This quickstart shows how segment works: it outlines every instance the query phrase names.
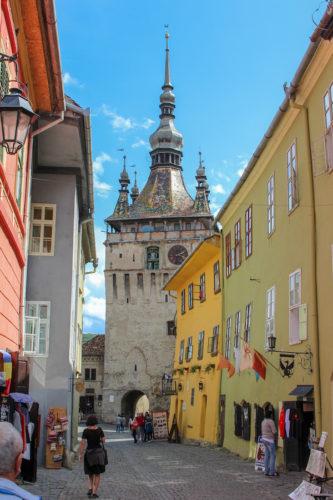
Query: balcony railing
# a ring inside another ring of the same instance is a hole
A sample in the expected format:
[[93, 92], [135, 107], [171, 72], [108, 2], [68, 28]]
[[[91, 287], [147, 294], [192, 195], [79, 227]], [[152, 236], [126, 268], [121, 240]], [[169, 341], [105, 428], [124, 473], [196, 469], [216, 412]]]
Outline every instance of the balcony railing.
[[178, 394], [177, 393], [177, 387], [176, 382], [172, 379], [162, 379], [162, 395], [169, 396]]

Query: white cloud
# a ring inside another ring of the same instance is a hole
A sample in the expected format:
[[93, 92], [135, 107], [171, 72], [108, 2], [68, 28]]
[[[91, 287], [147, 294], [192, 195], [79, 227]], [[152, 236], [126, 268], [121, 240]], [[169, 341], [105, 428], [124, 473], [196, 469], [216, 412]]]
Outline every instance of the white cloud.
[[94, 188], [96, 192], [99, 197], [106, 198], [113, 187], [99, 178], [104, 174], [104, 163], [116, 161], [111, 158], [111, 156], [106, 153], [102, 152], [101, 154], [96, 157], [93, 163], [94, 181]]
[[226, 193], [226, 191], [222, 184], [219, 183], [219, 184], [212, 185], [211, 190], [212, 188], [212, 192], [216, 194], [220, 194], [225, 195]]
[[85, 315], [89, 317], [94, 319], [105, 320], [105, 298], [101, 297], [97, 297], [91, 296], [93, 297], [89, 297], [85, 304]]
[[83, 87], [83, 85], [74, 77], [68, 72], [64, 72], [62, 76], [64, 85], [71, 86]]
[[241, 168], [237, 170], [237, 174], [240, 178], [242, 176], [245, 170], [245, 168]]
[[133, 143], [131, 147], [133, 148], [146, 147], [148, 146], [148, 143], [145, 141], [141, 139], [138, 140], [134, 143]]
[[146, 118], [141, 125], [141, 127], [145, 129], [148, 129], [156, 122], [150, 118]]
[[94, 325], [94, 320], [90, 318], [86, 317], [85, 319], [84, 317], [84, 330], [89, 329]]
[[102, 114], [110, 118], [110, 122], [113, 129], [125, 132], [132, 129], [136, 128], [140, 128], [149, 129], [155, 122], [150, 118], [146, 118], [141, 122], [137, 121], [130, 117], [125, 117], [110, 109], [106, 104], [102, 104], [101, 109]]

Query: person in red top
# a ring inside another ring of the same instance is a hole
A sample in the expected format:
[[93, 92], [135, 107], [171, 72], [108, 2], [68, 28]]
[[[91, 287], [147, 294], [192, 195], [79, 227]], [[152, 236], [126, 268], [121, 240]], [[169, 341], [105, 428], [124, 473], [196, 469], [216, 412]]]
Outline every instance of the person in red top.
[[137, 413], [136, 419], [138, 424], [138, 428], [137, 430], [139, 438], [139, 439], [142, 443], [144, 442], [145, 432], [145, 421], [143, 413], [139, 413], [138, 415]]

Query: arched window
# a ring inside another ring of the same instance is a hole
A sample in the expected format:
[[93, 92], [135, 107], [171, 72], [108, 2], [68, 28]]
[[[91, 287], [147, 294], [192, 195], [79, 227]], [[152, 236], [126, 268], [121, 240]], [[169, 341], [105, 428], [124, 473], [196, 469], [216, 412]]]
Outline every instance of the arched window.
[[151, 270], [158, 269], [159, 269], [159, 248], [157, 247], [148, 247], [147, 250], [147, 269]]

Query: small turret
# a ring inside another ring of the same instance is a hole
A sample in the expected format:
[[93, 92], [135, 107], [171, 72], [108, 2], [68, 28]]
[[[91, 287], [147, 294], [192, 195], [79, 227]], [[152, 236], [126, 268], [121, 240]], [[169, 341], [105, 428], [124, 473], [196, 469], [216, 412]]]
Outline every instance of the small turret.
[[131, 190], [131, 195], [133, 204], [138, 197], [140, 193], [139, 194], [139, 189], [137, 185], [137, 173], [135, 170], [134, 175], [135, 173], [135, 179], [134, 184]]
[[114, 215], [121, 216], [127, 215], [129, 206], [128, 199], [128, 192], [129, 194], [128, 185], [130, 184], [130, 180], [126, 168], [126, 155], [124, 155], [123, 160], [123, 169], [120, 175], [119, 182], [121, 187], [120, 187], [118, 200], [114, 211]]
[[196, 195], [194, 203], [194, 208], [196, 212], [210, 212], [209, 205], [209, 196], [210, 192], [209, 187], [207, 180], [205, 169], [202, 158], [202, 154], [203, 153], [199, 152], [199, 166], [196, 172], [197, 187], [196, 188]]

